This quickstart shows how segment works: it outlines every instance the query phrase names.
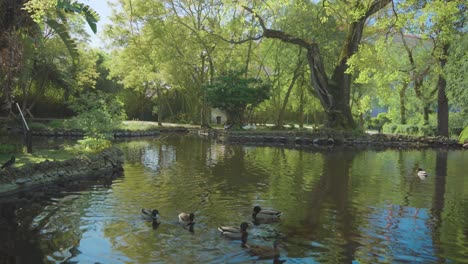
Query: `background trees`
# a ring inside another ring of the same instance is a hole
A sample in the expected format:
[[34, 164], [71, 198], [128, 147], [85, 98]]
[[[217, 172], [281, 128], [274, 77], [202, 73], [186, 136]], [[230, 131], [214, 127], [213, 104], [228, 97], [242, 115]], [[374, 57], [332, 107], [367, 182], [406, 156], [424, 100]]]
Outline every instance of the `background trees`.
[[88, 37], [83, 30], [85, 26], [96, 30], [97, 15], [86, 5], [77, 1], [55, 0], [31, 1], [2, 1], [0, 46], [2, 54], [0, 68], [2, 72], [1, 91], [3, 114], [7, 116], [14, 96], [30, 116], [47, 115], [51, 112], [72, 115], [73, 111], [69, 105], [83, 93], [98, 90], [114, 95], [123, 102], [128, 118], [135, 119], [180, 122], [208, 125], [210, 113], [208, 87], [218, 86], [225, 73], [242, 70], [242, 74], [236, 77], [244, 80], [261, 79], [271, 84], [270, 98], [248, 109], [249, 116], [266, 119], [280, 128], [289, 123], [311, 122], [340, 129], [366, 128], [375, 114], [384, 111], [388, 120], [387, 132], [394, 132], [398, 126], [402, 132], [415, 125], [417, 133], [433, 133], [434, 127], [438, 125], [437, 134], [457, 133], [465, 124], [467, 110], [465, 97], [466, 39], [466, 6], [459, 0], [442, 1], [438, 0], [392, 2], [388, 0], [356, 0], [345, 4], [339, 1], [326, 1], [322, 2], [298, 1], [288, 5], [283, 1], [149, 0], [113, 0], [111, 23], [105, 30], [109, 45], [105, 51], [92, 50], [86, 43]]
[[223, 73], [215, 79], [213, 83], [205, 86], [208, 101], [211, 106], [225, 110], [227, 114], [227, 119], [226, 124], [239, 128], [245, 123], [244, 114], [247, 106], [254, 107], [258, 105], [265, 100], [269, 98], [271, 85], [262, 82], [262, 80], [253, 78], [243, 78], [241, 72], [232, 72]]

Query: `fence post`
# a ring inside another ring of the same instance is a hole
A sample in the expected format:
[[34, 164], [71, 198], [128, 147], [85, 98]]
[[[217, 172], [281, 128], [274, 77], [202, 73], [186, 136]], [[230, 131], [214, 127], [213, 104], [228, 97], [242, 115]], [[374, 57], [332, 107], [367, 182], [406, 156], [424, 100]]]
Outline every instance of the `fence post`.
[[16, 105], [22, 118], [23, 123], [23, 127], [24, 141], [27, 149], [27, 153], [32, 153], [32, 134], [28, 126], [21, 109], [18, 103], [16, 103]]

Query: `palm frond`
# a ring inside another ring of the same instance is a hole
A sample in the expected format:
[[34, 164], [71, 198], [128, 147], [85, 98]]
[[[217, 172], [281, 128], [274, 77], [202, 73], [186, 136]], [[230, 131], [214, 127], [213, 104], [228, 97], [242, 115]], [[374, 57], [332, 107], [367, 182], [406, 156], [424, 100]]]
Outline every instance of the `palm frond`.
[[72, 58], [75, 65], [78, 63], [79, 56], [78, 49], [77, 45], [75, 41], [70, 35], [65, 25], [60, 23], [53, 19], [50, 19], [46, 20], [47, 25], [51, 27], [58, 35], [64, 43], [70, 54]]

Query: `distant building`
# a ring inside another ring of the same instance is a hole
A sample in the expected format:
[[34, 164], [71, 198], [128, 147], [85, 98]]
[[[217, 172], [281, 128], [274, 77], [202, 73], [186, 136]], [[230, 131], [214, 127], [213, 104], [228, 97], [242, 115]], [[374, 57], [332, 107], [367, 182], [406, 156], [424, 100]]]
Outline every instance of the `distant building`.
[[214, 124], [223, 124], [225, 123], [227, 119], [227, 115], [226, 115], [225, 111], [222, 110], [218, 108], [212, 108], [211, 111], [211, 115], [210, 122]]

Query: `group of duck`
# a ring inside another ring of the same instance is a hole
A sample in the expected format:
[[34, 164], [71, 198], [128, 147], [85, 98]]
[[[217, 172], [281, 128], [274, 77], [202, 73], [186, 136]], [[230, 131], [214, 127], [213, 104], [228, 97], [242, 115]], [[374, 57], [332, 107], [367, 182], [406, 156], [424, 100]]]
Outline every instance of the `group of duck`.
[[[248, 249], [249, 254], [260, 257], [262, 259], [279, 258], [279, 252], [278, 247], [279, 243], [276, 239], [272, 247], [247, 244], [248, 234], [247, 230], [250, 225], [246, 222], [242, 222], [239, 227], [233, 226], [218, 226], [217, 228], [222, 235], [231, 239], [240, 239], [242, 247]], [[252, 219], [255, 224], [262, 223], [273, 223], [279, 220], [283, 213], [277, 210], [271, 209], [263, 209], [259, 206], [253, 207]], [[192, 213], [187, 213], [183, 212], [178, 215], [178, 222], [185, 228], [192, 232], [195, 222], [195, 215]], [[159, 211], [155, 209], [141, 209], [142, 216], [145, 220], [152, 221], [153, 227], [159, 226]]]

